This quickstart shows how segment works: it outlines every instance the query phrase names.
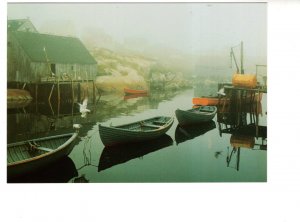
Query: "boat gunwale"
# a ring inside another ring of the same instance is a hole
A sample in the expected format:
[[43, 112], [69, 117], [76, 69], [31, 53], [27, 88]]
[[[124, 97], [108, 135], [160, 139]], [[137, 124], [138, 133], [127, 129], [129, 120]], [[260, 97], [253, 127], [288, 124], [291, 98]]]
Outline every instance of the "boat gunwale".
[[[35, 139], [31, 139], [31, 140], [38, 141], [51, 139], [63, 137], [68, 136], [70, 136], [70, 138], [65, 142], [57, 148], [52, 151], [30, 158], [14, 162], [10, 163], [7, 164], [7, 167], [17, 166], [18, 165], [30, 162], [49, 156], [62, 150], [72, 143], [77, 137], [78, 136], [78, 132], [74, 132], [76, 133], [70, 133], [57, 136], [53, 136]], [[19, 142], [10, 144], [9, 143], [7, 147], [9, 148], [9, 147], [21, 145], [25, 143], [25, 141], [23, 141]], [[8, 153], [8, 150], [7, 151]]]
[[[174, 122], [174, 117], [160, 116], [155, 117], [138, 121], [122, 125], [114, 126], [106, 126], [99, 124], [99, 127], [105, 128], [119, 130], [117, 131], [131, 132], [146, 133], [159, 131], [168, 127]], [[138, 124], [144, 121], [145, 121], [157, 118], [158, 117], [164, 117], [170, 118], [165, 124], [160, 126], [159, 128], [151, 130], [143, 131], [136, 131], [128, 129], [121, 128], [119, 127], [127, 126], [135, 124]]]
[[148, 90], [138, 89], [136, 89], [124, 88], [124, 93], [128, 95], [141, 94], [148, 94]]
[[207, 116], [216, 114], [217, 110], [217, 107], [215, 106], [211, 106], [214, 107], [214, 111], [210, 112], [204, 112], [200, 111], [196, 113], [197, 112], [193, 112], [193, 111], [198, 109], [200, 108], [195, 108], [187, 110], [177, 109], [176, 112], [177, 110], [183, 113], [185, 113], [192, 114], [196, 116], [200, 115], [204, 115]]

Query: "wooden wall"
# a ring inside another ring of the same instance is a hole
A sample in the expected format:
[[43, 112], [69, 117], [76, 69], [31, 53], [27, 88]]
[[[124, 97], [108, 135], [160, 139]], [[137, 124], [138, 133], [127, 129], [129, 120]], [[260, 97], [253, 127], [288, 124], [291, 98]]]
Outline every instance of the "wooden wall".
[[[43, 77], [45, 78], [50, 76], [51, 72], [49, 66], [51, 65], [44, 62], [32, 62], [29, 57], [25, 54], [23, 50], [13, 36], [8, 34], [8, 52], [7, 56], [8, 60], [7, 63], [7, 81], [26, 82], [40, 82]], [[97, 64], [63, 64], [55, 63], [55, 72], [56, 76], [61, 77], [65, 74], [67, 74], [75, 80], [83, 80], [88, 79], [90, 80], [95, 79], [97, 72]]]
[[28, 82], [33, 81], [35, 78], [34, 73], [31, 72], [30, 63], [31, 63], [29, 58], [24, 52], [16, 40], [8, 32], [7, 53], [7, 59], [8, 57], [7, 64], [7, 81]]

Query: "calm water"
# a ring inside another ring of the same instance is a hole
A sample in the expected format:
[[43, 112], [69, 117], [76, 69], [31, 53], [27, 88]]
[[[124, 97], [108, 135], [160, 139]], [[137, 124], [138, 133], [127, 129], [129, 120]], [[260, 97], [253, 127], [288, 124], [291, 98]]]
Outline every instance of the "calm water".
[[[176, 108], [189, 109], [192, 105], [192, 98], [197, 90], [192, 89], [174, 93], [154, 93], [150, 97], [126, 98], [121, 95], [102, 95], [96, 105], [88, 104], [92, 111], [86, 119], [81, 119], [77, 105], [66, 104], [61, 106], [60, 111], [56, 107], [43, 104], [30, 104], [27, 108], [8, 109], [8, 142], [12, 142], [27, 139], [69, 132], [73, 132], [72, 123], [81, 123], [83, 126], [80, 132], [80, 138], [69, 156], [43, 172], [8, 182], [142, 182], [262, 182], [267, 181], [266, 118], [266, 95], [264, 95], [259, 110], [259, 134], [256, 134], [255, 128], [250, 125], [254, 118], [246, 109], [244, 117], [248, 126], [236, 132], [231, 132], [226, 121], [234, 119], [237, 115], [236, 113], [224, 113], [222, 122], [217, 114], [212, 122], [192, 127], [179, 127], [175, 115]], [[98, 124], [113, 125], [128, 123], [159, 115], [175, 116], [174, 124], [165, 136], [154, 141], [124, 146], [115, 147], [111, 149], [105, 148], [100, 139], [98, 131]]]

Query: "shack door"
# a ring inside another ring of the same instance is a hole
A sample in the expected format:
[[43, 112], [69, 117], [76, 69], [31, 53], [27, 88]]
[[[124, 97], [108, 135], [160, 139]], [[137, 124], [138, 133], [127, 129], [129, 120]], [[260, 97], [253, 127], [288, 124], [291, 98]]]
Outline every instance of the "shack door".
[[55, 74], [56, 74], [56, 65], [55, 64], [51, 64], [51, 72]]

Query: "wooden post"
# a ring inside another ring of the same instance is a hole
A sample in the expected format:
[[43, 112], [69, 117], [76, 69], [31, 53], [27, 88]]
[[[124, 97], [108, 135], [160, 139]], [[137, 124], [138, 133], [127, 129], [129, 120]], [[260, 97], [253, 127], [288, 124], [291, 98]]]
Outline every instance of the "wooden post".
[[77, 102], [80, 102], [81, 98], [81, 91], [80, 82], [78, 82], [77, 85]]
[[54, 87], [55, 86], [53, 82], [52, 88], [49, 95], [48, 100], [49, 104], [51, 99], [51, 98]]
[[57, 104], [58, 102], [58, 108], [57, 113], [59, 117], [60, 103], [60, 90], [59, 77], [57, 80], [57, 89], [58, 97], [57, 100], [58, 98]]
[[95, 84], [94, 80], [92, 80], [93, 86], [93, 101], [94, 105], [96, 101], [96, 95], [95, 88]]
[[71, 84], [72, 98], [72, 105], [74, 102], [74, 89], [73, 82], [73, 78], [71, 78]]
[[241, 43], [241, 74], [244, 74], [243, 61], [243, 40]]
[[37, 113], [37, 109], [38, 97], [38, 85], [36, 82], [35, 87], [35, 102], [36, 108], [35, 106], [36, 110], [36, 114]]

